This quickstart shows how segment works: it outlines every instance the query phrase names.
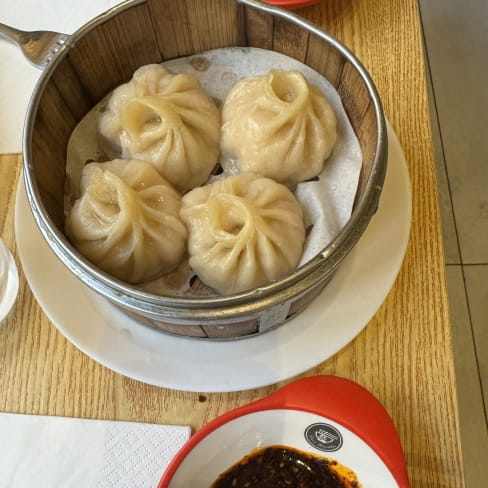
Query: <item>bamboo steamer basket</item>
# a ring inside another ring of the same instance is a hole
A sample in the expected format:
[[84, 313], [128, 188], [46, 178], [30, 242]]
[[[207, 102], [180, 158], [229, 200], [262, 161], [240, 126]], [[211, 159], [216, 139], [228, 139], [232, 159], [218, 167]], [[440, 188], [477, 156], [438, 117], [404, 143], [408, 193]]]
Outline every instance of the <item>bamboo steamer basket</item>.
[[[55, 254], [82, 282], [140, 323], [167, 333], [196, 338], [216, 340], [244, 338], [263, 333], [281, 325], [307, 307], [321, 292], [361, 236], [378, 206], [387, 166], [387, 140], [385, 122], [380, 100], [370, 76], [354, 55], [336, 39], [294, 14], [253, 0], [132, 0], [122, 4], [96, 18], [74, 33], [57, 51], [43, 73], [31, 101], [24, 131], [24, 177], [29, 202], [40, 231]], [[98, 269], [76, 251], [64, 234], [64, 195], [68, 141], [74, 128], [93, 106], [117, 86], [131, 78], [134, 71], [142, 65], [200, 53], [210, 49], [235, 46], [247, 46], [273, 50], [303, 62], [327, 78], [337, 90], [361, 146], [363, 161], [352, 215], [337, 237], [310, 261], [285, 278], [262, 287], [230, 296], [161, 296], [145, 292], [115, 279]]]

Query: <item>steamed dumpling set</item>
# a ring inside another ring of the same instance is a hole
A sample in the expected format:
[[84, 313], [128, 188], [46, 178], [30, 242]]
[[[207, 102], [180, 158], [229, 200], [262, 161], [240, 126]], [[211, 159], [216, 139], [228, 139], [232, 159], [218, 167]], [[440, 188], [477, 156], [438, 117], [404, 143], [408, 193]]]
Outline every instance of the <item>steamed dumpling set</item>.
[[[305, 240], [305, 229], [302, 206], [289, 188], [319, 174], [332, 150], [336, 139], [336, 120], [334, 112], [323, 94], [308, 83], [300, 72], [272, 70], [266, 75], [240, 79], [232, 88], [223, 105], [222, 114], [195, 77], [187, 74], [172, 74], [159, 65], [148, 65], [137, 70], [130, 81], [114, 90], [99, 121], [99, 131], [105, 152], [112, 161], [88, 164], [83, 168], [79, 196], [66, 218], [66, 234], [82, 254], [100, 268], [118, 279], [136, 284], [156, 279], [176, 269], [188, 253], [190, 266], [203, 283], [223, 294], [237, 293], [263, 285], [292, 273], [300, 261]], [[208, 180], [221, 155], [236, 162], [230, 174]]]

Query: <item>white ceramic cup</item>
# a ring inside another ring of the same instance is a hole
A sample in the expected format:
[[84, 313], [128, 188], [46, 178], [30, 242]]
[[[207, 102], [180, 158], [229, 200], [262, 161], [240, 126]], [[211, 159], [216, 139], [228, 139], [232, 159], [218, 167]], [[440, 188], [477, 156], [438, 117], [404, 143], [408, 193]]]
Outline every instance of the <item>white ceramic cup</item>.
[[9, 250], [2, 240], [0, 238], [0, 325], [8, 315], [14, 305], [18, 291], [19, 281], [17, 268], [13, 257]]

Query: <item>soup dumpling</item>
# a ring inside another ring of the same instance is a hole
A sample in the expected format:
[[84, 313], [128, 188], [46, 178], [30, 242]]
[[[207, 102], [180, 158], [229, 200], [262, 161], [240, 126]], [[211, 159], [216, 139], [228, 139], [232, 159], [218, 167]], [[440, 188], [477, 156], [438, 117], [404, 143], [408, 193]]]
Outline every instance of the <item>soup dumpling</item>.
[[222, 111], [221, 151], [225, 156], [236, 159], [238, 170], [243, 171], [252, 171], [289, 185], [315, 177], [322, 171], [325, 161], [331, 153], [336, 140], [337, 125], [335, 113], [325, 96], [317, 87], [310, 85], [300, 72], [274, 69], [265, 75], [240, 79], [233, 87], [226, 98]]
[[174, 74], [159, 65], [147, 65], [138, 69], [129, 82], [116, 88], [110, 97], [106, 109], [101, 115], [99, 121], [99, 131], [102, 137], [102, 146], [110, 157], [118, 157], [132, 159], [140, 159], [150, 162], [164, 178], [180, 191], [185, 191], [200, 185], [207, 180], [219, 157], [220, 119], [220, 112], [213, 100], [206, 94], [196, 77], [189, 74]]
[[123, 281], [134, 284], [157, 278], [173, 270], [182, 260], [186, 253], [187, 230], [179, 216], [181, 205], [181, 196], [149, 163], [135, 160], [114, 160], [106, 163], [90, 163], [84, 167], [80, 184], [81, 196], [74, 204], [65, 221], [65, 229], [68, 236], [80, 253], [105, 272]]
[[305, 237], [302, 206], [287, 187], [271, 179], [250, 173], [241, 174], [222, 178], [211, 184], [197, 188], [183, 196], [181, 216], [189, 231], [188, 246], [190, 265], [202, 281], [222, 294], [236, 293], [267, 284], [294, 271], [302, 254]]

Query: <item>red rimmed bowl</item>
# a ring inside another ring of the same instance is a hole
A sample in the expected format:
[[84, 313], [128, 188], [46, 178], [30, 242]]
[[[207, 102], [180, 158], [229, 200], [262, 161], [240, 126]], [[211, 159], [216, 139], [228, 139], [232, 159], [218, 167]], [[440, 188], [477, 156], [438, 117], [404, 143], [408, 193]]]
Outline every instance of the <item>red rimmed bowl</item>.
[[280, 445], [334, 461], [354, 472], [361, 487], [387, 488], [394, 487], [409, 488], [409, 483], [401, 445], [396, 429], [389, 415], [379, 401], [368, 391], [356, 383], [336, 376], [315, 376], [293, 382], [265, 398], [238, 408], [220, 416], [203, 427], [182, 447], [168, 467], [157, 488], [208, 487], [226, 470], [257, 448]]

